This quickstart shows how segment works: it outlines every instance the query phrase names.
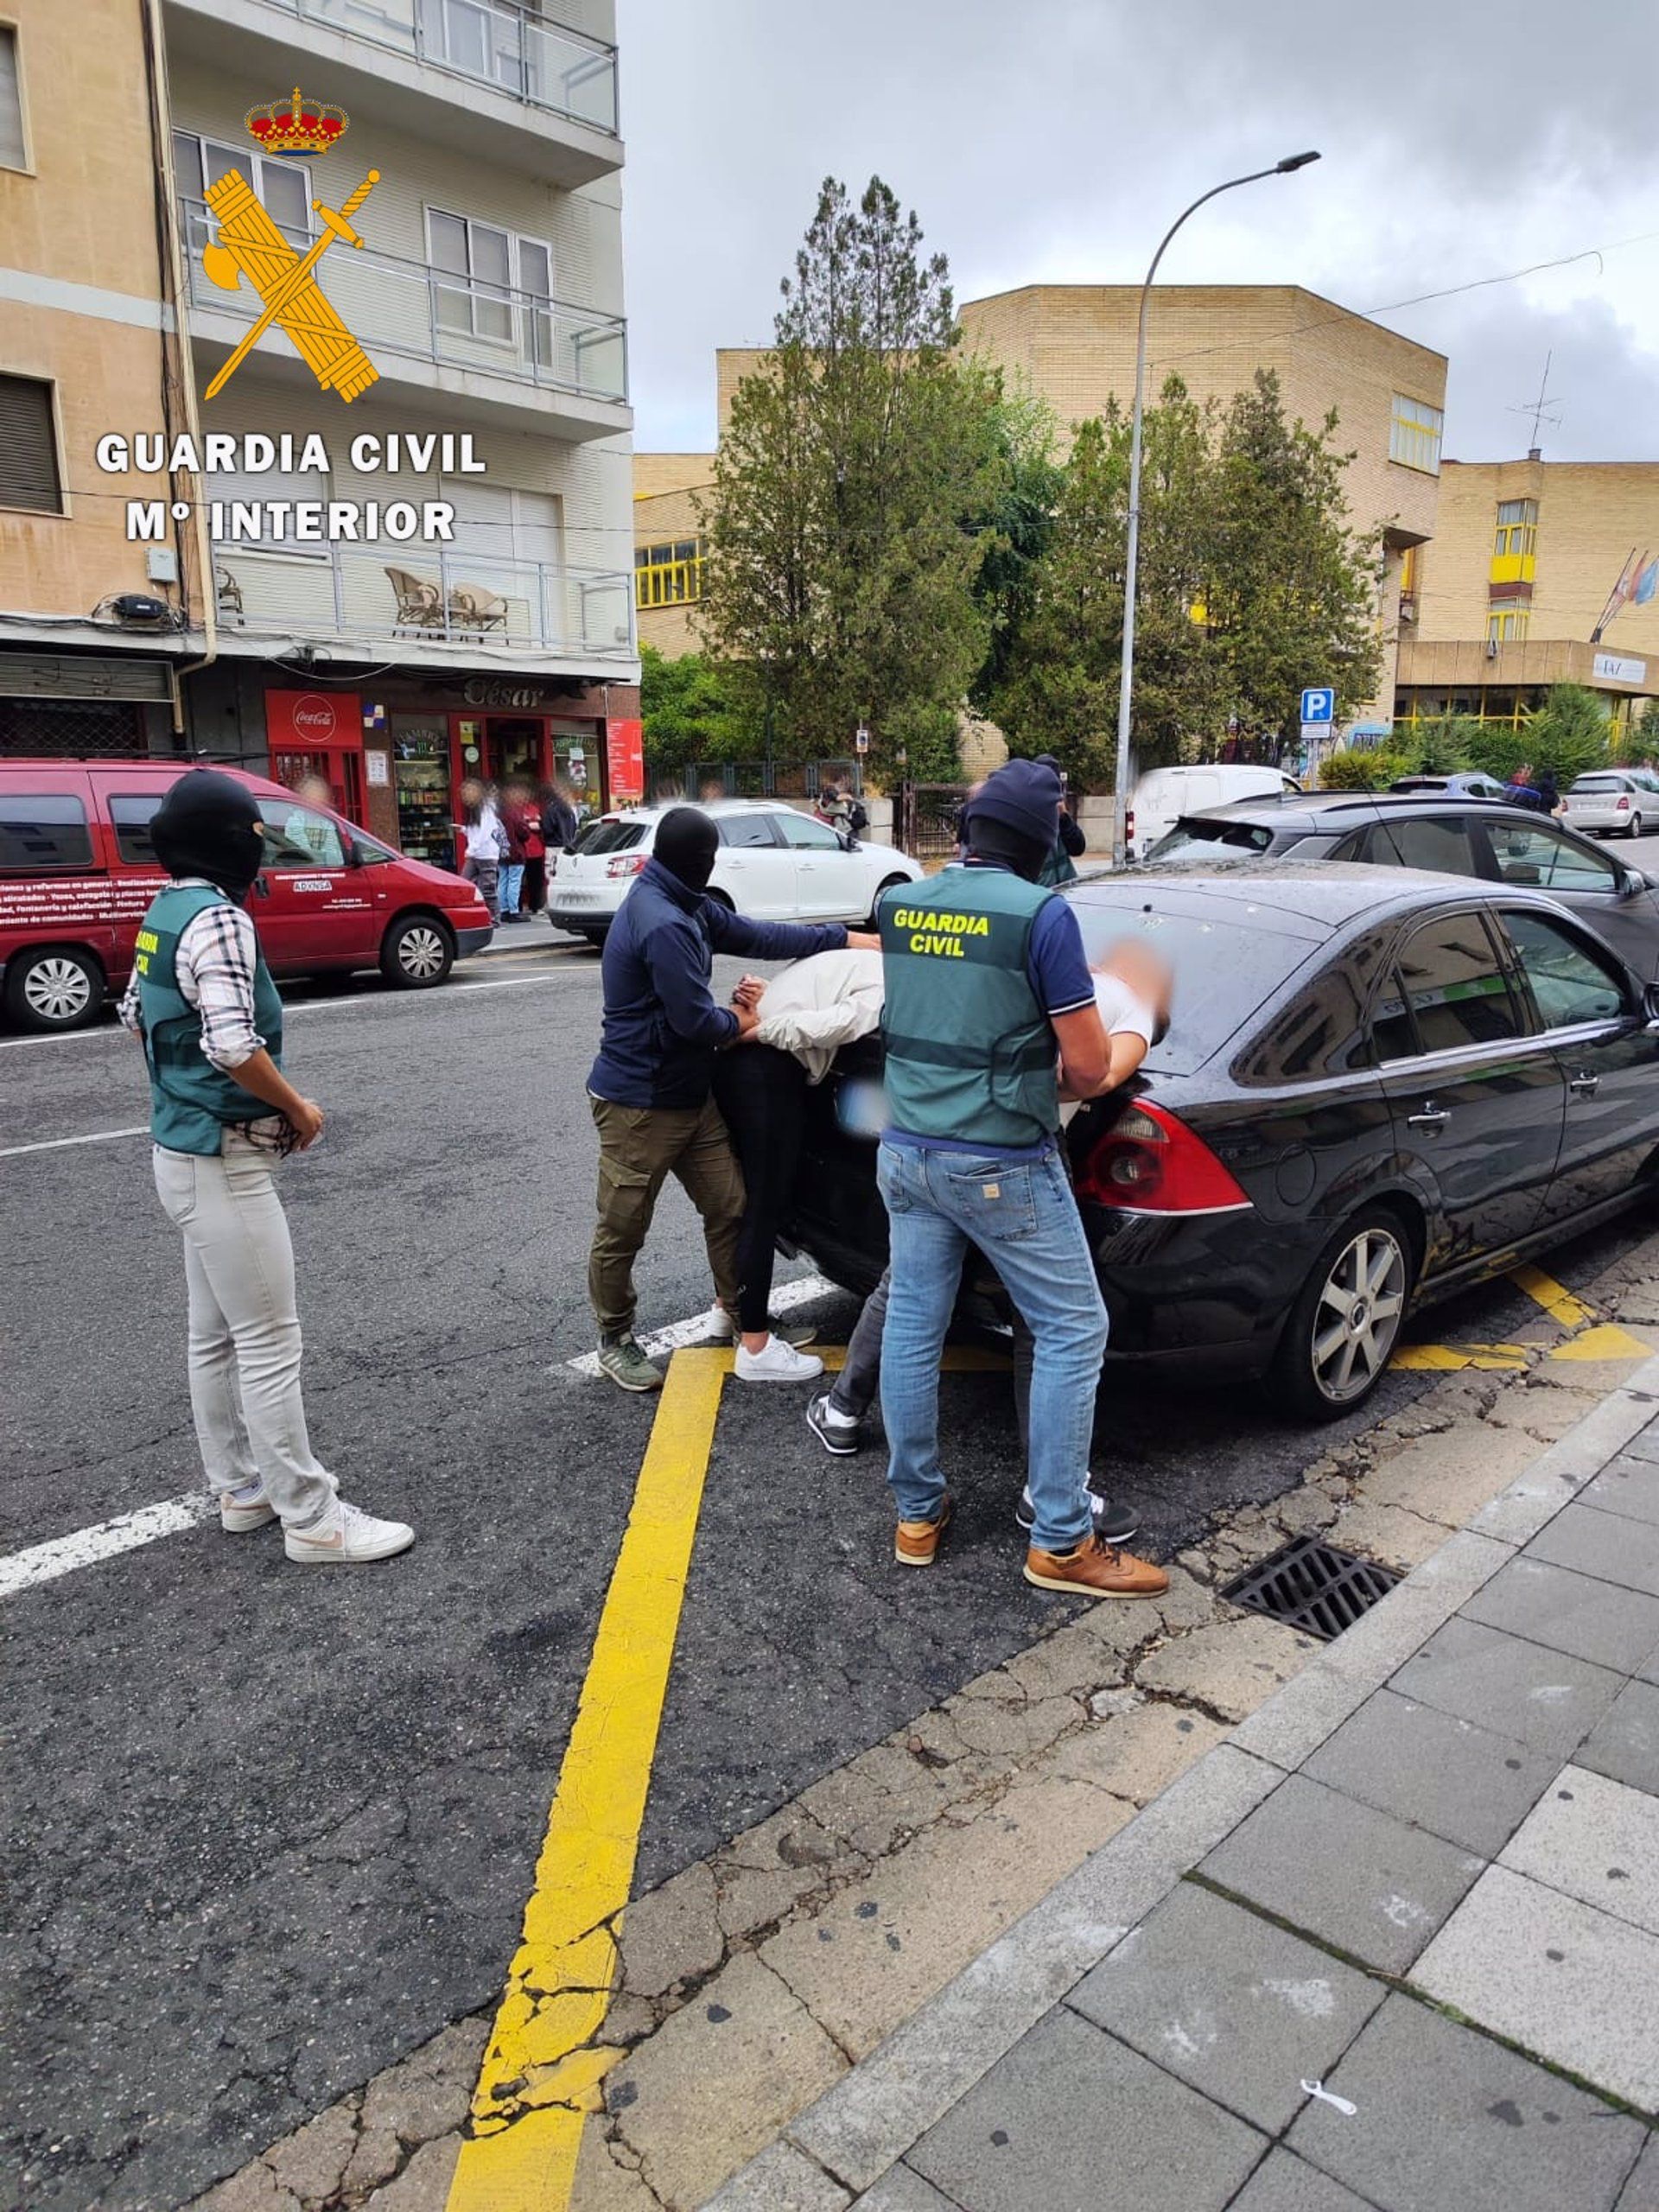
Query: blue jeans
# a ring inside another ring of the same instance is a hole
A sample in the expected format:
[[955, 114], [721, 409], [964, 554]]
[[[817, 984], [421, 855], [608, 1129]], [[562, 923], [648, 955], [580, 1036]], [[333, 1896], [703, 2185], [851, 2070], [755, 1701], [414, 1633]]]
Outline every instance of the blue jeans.
[[971, 1243], [988, 1257], [1035, 1340], [1029, 1413], [1028, 1482], [1036, 1511], [1032, 1545], [1052, 1551], [1067, 1551], [1092, 1531], [1087, 1478], [1096, 1395], [1107, 1339], [1107, 1318], [1075, 1199], [1056, 1151], [1033, 1161], [882, 1143], [878, 1154], [878, 1183], [889, 1215], [892, 1281], [882, 1345], [881, 1405], [890, 1449], [888, 1478], [901, 1519], [924, 1521], [937, 1517], [945, 1486], [937, 1454], [939, 1361], [966, 1249]]
[[503, 862], [499, 869], [499, 888], [500, 910], [503, 914], [516, 913], [519, 908], [521, 889], [524, 871], [524, 863]]

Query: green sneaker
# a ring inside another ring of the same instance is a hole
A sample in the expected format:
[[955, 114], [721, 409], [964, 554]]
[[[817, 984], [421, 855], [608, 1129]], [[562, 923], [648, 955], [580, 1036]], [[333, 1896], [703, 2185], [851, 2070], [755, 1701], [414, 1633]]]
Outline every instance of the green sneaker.
[[621, 1388], [632, 1392], [648, 1392], [661, 1389], [664, 1379], [664, 1371], [652, 1363], [632, 1334], [613, 1340], [602, 1340], [597, 1354], [601, 1370]]

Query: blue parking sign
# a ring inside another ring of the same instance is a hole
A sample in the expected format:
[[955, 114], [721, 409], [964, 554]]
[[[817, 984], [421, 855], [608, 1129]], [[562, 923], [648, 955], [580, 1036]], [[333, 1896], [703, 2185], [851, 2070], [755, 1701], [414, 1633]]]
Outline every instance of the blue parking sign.
[[1301, 695], [1300, 721], [1304, 724], [1331, 724], [1334, 719], [1334, 689], [1328, 687], [1315, 687], [1304, 690]]

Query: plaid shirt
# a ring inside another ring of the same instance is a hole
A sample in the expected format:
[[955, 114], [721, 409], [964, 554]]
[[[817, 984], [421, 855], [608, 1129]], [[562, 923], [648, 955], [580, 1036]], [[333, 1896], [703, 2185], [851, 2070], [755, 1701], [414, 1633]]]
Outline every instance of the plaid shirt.
[[[180, 938], [175, 975], [181, 994], [201, 1017], [200, 1046], [205, 1057], [221, 1071], [232, 1072], [265, 1043], [254, 1024], [254, 976], [258, 948], [253, 920], [242, 908], [226, 903], [205, 910], [188, 922]], [[135, 1034], [141, 1034], [139, 979], [136, 969], [118, 1008], [121, 1020]], [[214, 888], [203, 879], [179, 879], [185, 887]]]

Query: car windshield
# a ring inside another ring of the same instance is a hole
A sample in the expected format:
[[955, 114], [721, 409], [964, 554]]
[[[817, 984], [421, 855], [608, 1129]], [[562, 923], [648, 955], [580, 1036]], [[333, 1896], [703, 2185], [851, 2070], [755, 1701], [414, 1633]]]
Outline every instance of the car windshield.
[[1168, 887], [1125, 883], [1120, 896], [1073, 899], [1090, 966], [1098, 965], [1115, 946], [1130, 938], [1149, 942], [1168, 962], [1175, 978], [1170, 1028], [1147, 1056], [1148, 1071], [1189, 1074], [1211, 1058], [1285, 981], [1329, 942], [1325, 926], [1237, 897], [1207, 899]]
[[1271, 848], [1274, 833], [1270, 828], [1255, 823], [1195, 816], [1183, 818], [1151, 848], [1147, 859], [1155, 861], [1218, 847], [1264, 854]]
[[605, 817], [590, 824], [579, 837], [575, 848], [577, 854], [586, 855], [601, 855], [622, 852], [638, 846], [645, 836], [645, 824], [617, 817]]

